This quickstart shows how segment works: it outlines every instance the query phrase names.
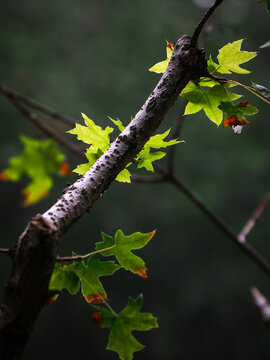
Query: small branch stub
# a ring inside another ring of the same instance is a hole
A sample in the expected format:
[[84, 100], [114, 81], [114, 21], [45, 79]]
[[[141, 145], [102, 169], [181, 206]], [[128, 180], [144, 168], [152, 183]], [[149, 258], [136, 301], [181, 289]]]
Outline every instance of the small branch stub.
[[254, 302], [257, 308], [264, 323], [268, 326], [270, 326], [270, 304], [268, 300], [256, 287], [252, 287], [251, 290]]

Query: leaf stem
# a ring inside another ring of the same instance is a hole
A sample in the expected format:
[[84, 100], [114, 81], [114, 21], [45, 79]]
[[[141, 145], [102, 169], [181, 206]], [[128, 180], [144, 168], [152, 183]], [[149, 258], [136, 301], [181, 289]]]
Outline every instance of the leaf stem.
[[76, 261], [80, 261], [93, 255], [99, 253], [109, 250], [117, 246], [115, 245], [111, 245], [113, 246], [102, 249], [96, 250], [92, 252], [88, 253], [84, 255], [73, 256], [69, 257], [62, 257], [56, 258], [56, 261], [59, 262], [65, 262]]
[[111, 313], [117, 317], [118, 317], [118, 315], [113, 309], [110, 305], [105, 299], [104, 302], [103, 302], [106, 307], [108, 308]]
[[228, 80], [228, 83], [233, 83], [233, 84], [241, 86], [252, 93], [256, 96], [260, 98], [262, 100], [269, 104], [270, 104], [270, 101], [266, 100], [263, 96], [259, 95], [252, 87], [245, 85], [233, 80]]

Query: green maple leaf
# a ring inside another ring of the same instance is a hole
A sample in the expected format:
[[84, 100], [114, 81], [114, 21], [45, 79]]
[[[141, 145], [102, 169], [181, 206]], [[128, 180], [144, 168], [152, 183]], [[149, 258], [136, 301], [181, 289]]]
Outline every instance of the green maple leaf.
[[26, 206], [34, 204], [47, 195], [53, 184], [52, 175], [60, 170], [61, 164], [63, 164], [65, 157], [62, 153], [58, 151], [56, 142], [51, 139], [42, 140], [42, 141], [31, 139], [22, 135], [21, 140], [24, 146], [24, 151], [22, 155], [10, 159], [8, 168], [2, 171], [0, 175], [1, 180], [19, 181], [22, 177], [27, 177], [30, 179], [30, 183], [23, 189], [22, 194], [25, 200], [22, 204]]
[[154, 172], [153, 164], [152, 163], [157, 160], [159, 160], [165, 156], [166, 156], [166, 153], [160, 151], [152, 153], [150, 152], [150, 148], [144, 148], [138, 155], [139, 159], [137, 167], [140, 168], [144, 168], [149, 171]]
[[144, 347], [132, 334], [133, 330], [142, 331], [147, 331], [158, 327], [157, 319], [151, 313], [142, 313], [140, 312], [143, 300], [142, 294], [135, 299], [130, 298], [126, 307], [118, 314], [113, 314], [105, 308], [98, 306], [94, 307], [102, 313], [102, 327], [111, 329], [108, 343], [106, 349], [117, 352], [121, 360], [132, 360], [134, 352], [142, 350]]
[[236, 105], [235, 105], [230, 102], [221, 102], [221, 103], [219, 106], [220, 109], [227, 114], [228, 117], [230, 117], [234, 115], [240, 120], [241, 120], [245, 119], [245, 115], [253, 115], [257, 113], [258, 113], [258, 109], [256, 107], [249, 105], [248, 106], [248, 102], [240, 103]]
[[77, 135], [77, 139], [82, 141], [87, 144], [91, 145], [91, 149], [94, 154], [100, 149], [103, 153], [109, 148], [110, 144], [110, 140], [109, 133], [113, 132], [113, 128], [107, 127], [103, 130], [100, 126], [96, 125], [93, 121], [84, 114], [82, 114], [85, 122], [86, 126], [81, 125], [76, 123], [76, 127], [68, 132], [72, 134]]
[[57, 262], [56, 261], [55, 266], [55, 267], [50, 280], [49, 289], [52, 290], [56, 290], [61, 291], [65, 289], [72, 295], [73, 295], [77, 294], [80, 289], [80, 281], [78, 277], [72, 268], [72, 265], [62, 265], [61, 263]]
[[186, 107], [185, 111], [185, 115], [190, 114], [196, 113], [203, 109], [208, 118], [219, 126], [222, 121], [223, 117], [223, 113], [219, 108], [219, 106], [222, 101], [226, 102], [227, 101], [235, 100], [241, 97], [241, 95], [236, 94], [226, 91], [224, 87], [220, 85], [216, 85], [211, 88], [207, 91], [200, 87], [197, 87], [194, 83], [190, 82], [186, 86], [181, 93], [181, 96], [190, 101], [189, 102]]
[[117, 118], [116, 120], [108, 116], [108, 117], [118, 128], [121, 133], [125, 128], [125, 127], [121, 121], [119, 121], [121, 120]]
[[75, 273], [81, 281], [81, 287], [82, 293], [88, 303], [101, 303], [108, 297], [98, 277], [111, 275], [122, 267], [116, 264], [112, 261], [103, 262], [99, 262], [98, 254], [97, 254], [90, 257], [86, 266], [83, 261], [78, 262], [74, 262], [70, 267]]
[[173, 48], [173, 44], [172, 44], [167, 41], [166, 44], [166, 51], [167, 57], [166, 59], [162, 61], [157, 63], [148, 70], [148, 71], [158, 73], [163, 73], [165, 72], [167, 68], [173, 52], [174, 46]]
[[259, 54], [257, 52], [241, 51], [241, 45], [244, 39], [241, 39], [234, 42], [229, 43], [220, 49], [217, 58], [219, 62], [218, 72], [224, 74], [229, 74], [233, 72], [241, 74], [247, 74], [251, 72], [240, 67], [240, 64], [247, 62]]
[[143, 277], [147, 278], [146, 271], [145, 262], [139, 257], [133, 254], [130, 250], [135, 250], [140, 249], [143, 247], [151, 240], [155, 233], [155, 231], [148, 233], [144, 233], [137, 232], [129, 236], [125, 236], [122, 230], [118, 230], [115, 235], [115, 240], [110, 236], [102, 233], [103, 242], [96, 243], [96, 250], [101, 250], [110, 247], [114, 247], [112, 249], [103, 251], [102, 254], [104, 256], [110, 256], [114, 255], [118, 261], [121, 266], [130, 271]]
[[153, 162], [162, 158], [166, 155], [166, 153], [161, 151], [152, 153], [150, 151], [151, 148], [157, 149], [164, 148], [180, 143], [185, 141], [179, 141], [175, 139], [167, 142], [163, 139], [169, 135], [170, 129], [168, 130], [161, 134], [157, 134], [151, 137], [147, 143], [145, 144], [143, 149], [138, 155], [138, 163], [137, 167], [140, 168], [144, 167], [149, 171], [154, 171], [153, 165], [152, 164]]
[[[82, 114], [85, 122], [86, 126], [84, 126], [76, 123], [76, 127], [68, 132], [72, 134], [77, 135], [77, 139], [82, 141], [85, 143], [90, 145], [85, 154], [89, 162], [82, 164], [78, 165], [73, 171], [80, 175], [84, 175], [92, 166], [96, 161], [110, 146], [110, 139], [109, 134], [115, 130], [110, 127], [106, 127], [104, 130], [99, 126], [94, 123], [93, 120], [89, 119], [85, 114]], [[125, 169], [121, 172], [120, 172], [116, 178], [117, 181], [124, 182], [131, 182], [130, 177], [131, 175], [127, 169]], [[118, 120], [114, 120], [110, 118], [113, 122], [121, 128], [122, 124], [118, 118]]]

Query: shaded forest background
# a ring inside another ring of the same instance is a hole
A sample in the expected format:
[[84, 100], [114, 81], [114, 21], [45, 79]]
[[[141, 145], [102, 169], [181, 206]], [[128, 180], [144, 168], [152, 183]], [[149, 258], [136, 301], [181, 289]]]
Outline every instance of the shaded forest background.
[[[143, 311], [151, 312], [159, 318], [160, 329], [137, 336], [148, 347], [135, 355], [135, 359], [175, 360], [184, 359], [266, 359], [270, 357], [269, 332], [258, 318], [249, 292], [250, 286], [255, 285], [270, 297], [269, 279], [252, 263], [176, 189], [168, 184], [122, 184], [115, 182], [88, 214], [70, 229], [60, 241], [60, 255], [70, 255], [72, 250], [81, 253], [89, 252], [100, 239], [100, 230], [112, 235], [120, 228], [127, 234], [137, 231], [148, 232], [157, 228], [157, 234], [147, 247], [140, 252], [148, 268], [149, 281], [121, 271], [111, 278], [103, 278], [112, 306], [118, 311], [124, 307], [129, 297], [144, 293]], [[6, 86], [64, 113], [82, 123], [80, 112], [84, 112], [102, 127], [110, 125], [107, 116], [118, 117], [126, 124], [139, 109], [159, 79], [158, 75], [146, 72], [148, 68], [165, 57], [165, 39], [175, 43], [180, 34], [192, 32], [209, 1], [149, 0], [130, 1], [84, 0], [70, 1], [50, 0], [45, 2], [29, 0], [21, 2], [12, 0], [1, 4], [0, 23], [0, 79]], [[218, 128], [201, 113], [186, 117], [181, 136], [187, 142], [178, 146], [175, 162], [178, 175], [238, 233], [262, 196], [270, 190], [269, 141], [270, 125], [267, 105], [247, 93], [247, 98], [261, 110], [243, 130], [241, 136], [236, 136], [229, 128]], [[86, 356], [102, 359], [117, 359], [117, 355], [105, 350], [108, 331], [97, 328], [90, 320], [92, 311], [80, 295], [72, 297], [64, 293], [57, 302], [42, 311], [24, 354], [24, 359], [71, 359]], [[269, 39], [269, 18], [263, 5], [254, 0], [225, 1], [212, 19], [213, 30], [207, 41], [206, 53], [216, 57], [218, 49], [229, 42], [245, 37], [244, 49], [254, 51]], [[31, 217], [46, 210], [60, 194], [68, 179], [55, 178], [55, 186], [46, 199], [31, 208], [20, 207], [20, 192], [25, 183], [0, 183], [1, 247], [10, 247]], [[2, 123], [0, 137], [0, 170], [6, 167], [9, 159], [23, 150], [18, 136], [22, 134], [41, 139], [45, 137], [27, 121], [4, 97], [0, 95], [0, 118]], [[249, 85], [252, 80], [269, 88], [269, 70], [270, 48], [261, 49], [258, 57], [247, 65], [253, 74], [241, 77], [241, 81]], [[270, 260], [269, 226], [270, 206], [248, 239]], [[2, 255], [0, 262], [0, 298], [2, 299], [4, 282], [10, 270], [10, 261]], [[159, 133], [171, 127], [181, 110], [181, 99], [162, 123]], [[67, 153], [66, 155], [73, 169], [81, 161]], [[62, 131], [69, 130], [61, 125], [55, 124]], [[66, 136], [73, 141], [73, 135]]]

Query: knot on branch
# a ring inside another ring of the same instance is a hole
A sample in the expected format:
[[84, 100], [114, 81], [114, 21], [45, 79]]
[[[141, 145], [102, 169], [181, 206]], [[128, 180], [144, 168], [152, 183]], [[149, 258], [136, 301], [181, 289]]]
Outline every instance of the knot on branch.
[[172, 55], [172, 62], [176, 56], [179, 56], [179, 60], [180, 64], [189, 74], [190, 80], [195, 80], [208, 74], [207, 61], [205, 57], [205, 53], [204, 49], [198, 48], [197, 44], [193, 45], [191, 36], [187, 35], [182, 35], [178, 40], [175, 46], [174, 51]]

